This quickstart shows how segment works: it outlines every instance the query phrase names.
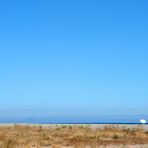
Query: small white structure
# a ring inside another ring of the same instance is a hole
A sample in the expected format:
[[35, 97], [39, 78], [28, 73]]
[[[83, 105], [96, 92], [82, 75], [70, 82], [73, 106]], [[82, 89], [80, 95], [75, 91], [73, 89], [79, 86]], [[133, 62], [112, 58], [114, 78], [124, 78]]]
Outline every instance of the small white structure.
[[140, 122], [142, 124], [146, 124], [148, 122], [144, 119], [141, 119]]

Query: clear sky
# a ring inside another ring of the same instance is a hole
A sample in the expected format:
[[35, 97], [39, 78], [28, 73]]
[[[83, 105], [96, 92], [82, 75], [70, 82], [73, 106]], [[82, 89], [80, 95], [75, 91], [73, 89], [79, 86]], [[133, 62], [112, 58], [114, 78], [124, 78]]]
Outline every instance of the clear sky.
[[6, 111], [11, 110], [22, 111], [27, 110], [28, 114], [33, 114], [33, 112], [38, 110], [40, 114], [45, 113], [52, 115], [83, 115], [126, 114], [148, 114], [148, 0], [12, 0], [0, 1], [0, 109]]

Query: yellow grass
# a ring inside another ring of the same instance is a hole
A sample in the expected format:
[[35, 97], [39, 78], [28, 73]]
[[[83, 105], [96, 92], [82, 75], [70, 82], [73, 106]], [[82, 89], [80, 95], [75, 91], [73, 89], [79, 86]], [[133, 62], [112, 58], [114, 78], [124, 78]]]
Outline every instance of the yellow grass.
[[141, 128], [129, 128], [131, 129], [123, 128], [116, 128], [113, 126], [107, 126], [103, 128], [91, 128], [88, 126], [81, 126], [83, 125], [77, 126], [73, 125], [69, 126], [61, 125], [45, 127], [47, 126], [15, 125], [13, 126], [0, 126], [0, 148], [32, 148], [49, 147], [58, 148], [66, 146], [80, 147], [91, 146], [93, 147], [101, 145], [109, 145], [114, 144], [112, 145], [123, 144], [148, 144], [148, 132], [145, 131]]

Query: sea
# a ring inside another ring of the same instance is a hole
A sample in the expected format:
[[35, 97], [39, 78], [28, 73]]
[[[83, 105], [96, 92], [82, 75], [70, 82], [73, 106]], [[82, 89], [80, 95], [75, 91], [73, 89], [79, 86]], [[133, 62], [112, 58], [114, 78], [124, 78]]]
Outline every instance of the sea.
[[17, 123], [40, 124], [141, 124], [140, 120], [142, 119], [146, 121], [148, 121], [148, 115], [109, 115], [89, 116], [53, 116], [49, 115], [51, 116], [36, 116], [18, 117], [19, 116], [0, 117], [0, 123], [4, 124], [7, 123]]

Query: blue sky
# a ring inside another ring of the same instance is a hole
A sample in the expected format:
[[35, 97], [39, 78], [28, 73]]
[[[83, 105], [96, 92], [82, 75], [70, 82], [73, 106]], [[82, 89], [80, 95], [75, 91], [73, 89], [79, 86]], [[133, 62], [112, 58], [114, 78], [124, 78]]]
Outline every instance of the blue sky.
[[16, 113], [26, 112], [29, 114], [34, 114], [34, 112], [42, 114], [59, 115], [77, 115], [132, 114], [147, 114], [148, 110], [148, 28], [148, 4], [147, 0], [111, 0], [49, 0], [6, 0], [0, 2], [0, 108], [6, 113], [12, 110]]

